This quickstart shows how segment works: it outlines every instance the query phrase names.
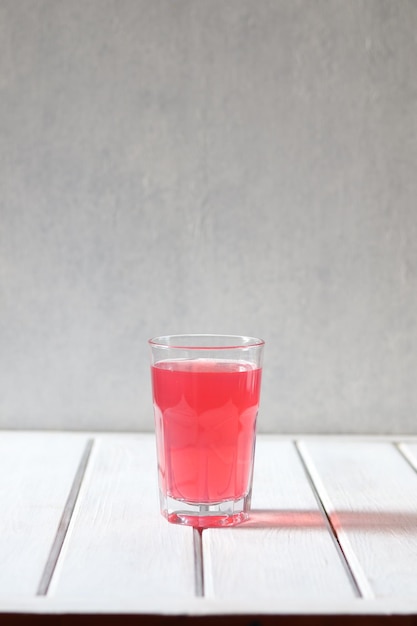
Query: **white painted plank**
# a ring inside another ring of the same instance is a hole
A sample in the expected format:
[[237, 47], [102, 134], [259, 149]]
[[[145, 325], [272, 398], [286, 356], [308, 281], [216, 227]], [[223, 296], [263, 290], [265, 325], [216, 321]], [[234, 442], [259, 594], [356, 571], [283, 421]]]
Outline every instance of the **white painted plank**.
[[354, 589], [336, 547], [306, 476], [294, 445], [290, 442], [271, 437], [259, 436], [257, 442], [251, 517], [249, 521], [235, 528], [205, 530], [203, 534], [205, 589], [208, 598], [251, 602], [264, 610], [274, 605], [278, 611], [280, 604], [293, 601], [297, 604], [308, 601], [330, 601], [336, 597], [342, 602], [355, 597]]
[[[170, 599], [169, 607], [163, 597], [156, 607], [155, 597], [130, 597], [118, 602], [111, 598], [103, 596], [98, 603], [97, 597], [90, 600], [85, 597], [79, 601], [72, 599], [36, 597], [19, 601], [0, 598], [0, 623], [5, 626], [2, 620], [2, 613], [41, 614], [67, 615], [63, 623], [68, 623], [68, 614], [72, 615], [75, 621], [77, 614], [110, 615], [135, 615], [137, 622], [151, 614], [172, 616], [245, 615], [248, 619], [244, 622], [248, 625], [254, 621], [254, 615], [275, 615], [277, 624], [281, 624], [280, 617], [290, 615], [298, 616], [349, 615], [380, 615], [388, 618], [392, 615], [417, 615], [417, 598], [405, 597], [370, 599], [353, 599], [323, 598], [319, 596], [305, 600], [301, 597], [297, 599], [257, 600], [252, 599], [252, 594], [247, 594], [245, 599], [222, 601], [210, 598], [188, 598], [182, 597]], [[389, 618], [382, 621], [370, 620], [370, 624], [388, 624]], [[324, 621], [319, 619], [312, 619], [311, 623], [316, 626]], [[413, 626], [409, 619], [401, 626]], [[52, 624], [59, 624], [59, 620], [53, 619]], [[36, 624], [36, 620], [27, 619], [28, 623], [32, 622]], [[135, 622], [128, 619], [126, 623], [131, 624]], [[19, 624], [17, 619], [12, 625]], [[363, 619], [358, 622], [363, 626]], [[123, 618], [119, 623], [123, 625]], [[308, 624], [304, 619], [303, 624]]]
[[58, 527], [63, 510], [87, 440], [87, 435], [60, 433], [40, 433], [0, 432], [0, 598], [30, 596], [36, 594]]
[[417, 594], [417, 475], [394, 446], [388, 443], [348, 442], [329, 440], [302, 442], [300, 447], [324, 504], [337, 531], [340, 542], [365, 596], [381, 598], [415, 598]]
[[117, 610], [134, 597], [138, 603], [143, 599], [154, 598], [153, 607], [155, 611], [162, 610], [170, 598], [192, 598], [194, 594], [194, 558], [192, 529], [169, 524], [159, 513], [154, 435], [127, 435], [102, 435], [97, 438], [78, 504], [51, 587], [51, 594], [55, 599], [73, 600], [80, 604], [87, 603], [99, 610], [104, 597]]

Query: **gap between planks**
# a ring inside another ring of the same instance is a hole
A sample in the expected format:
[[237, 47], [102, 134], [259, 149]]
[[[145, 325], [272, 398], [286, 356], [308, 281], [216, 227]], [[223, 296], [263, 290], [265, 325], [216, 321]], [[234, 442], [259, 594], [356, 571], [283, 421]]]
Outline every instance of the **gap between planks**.
[[392, 444], [397, 451], [406, 462], [412, 469], [416, 474], [417, 472], [417, 468], [414, 457], [413, 456], [408, 450], [405, 446], [407, 445], [406, 443], [394, 441]]
[[196, 597], [204, 597], [204, 572], [203, 551], [202, 536], [203, 530], [201, 529], [193, 528], [193, 537], [194, 559], [195, 592]]
[[355, 594], [359, 598], [363, 598], [364, 594], [362, 593], [360, 585], [349, 562], [338, 537], [337, 531], [332, 522], [330, 514], [327, 511], [313, 477], [309, 469], [307, 460], [304, 457], [300, 448], [298, 441], [294, 441], [294, 446], [301, 463], [306, 476], [317, 502], [319, 508], [322, 514], [328, 530], [347, 575], [352, 586]]
[[79, 463], [59, 524], [45, 567], [42, 574], [36, 594], [38, 596], [46, 596], [63, 546], [74, 511], [74, 510], [92, 451], [94, 443], [94, 439], [89, 439], [87, 442]]

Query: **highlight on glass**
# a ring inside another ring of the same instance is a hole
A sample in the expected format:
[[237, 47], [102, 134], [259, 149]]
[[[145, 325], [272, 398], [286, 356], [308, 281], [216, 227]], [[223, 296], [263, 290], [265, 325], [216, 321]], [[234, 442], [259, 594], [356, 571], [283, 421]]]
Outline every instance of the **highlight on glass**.
[[250, 508], [257, 419], [260, 395], [264, 341], [254, 337], [227, 335], [163, 335], [149, 340], [157, 454], [161, 513], [172, 523], [189, 525], [199, 528], [236, 525], [248, 518]]

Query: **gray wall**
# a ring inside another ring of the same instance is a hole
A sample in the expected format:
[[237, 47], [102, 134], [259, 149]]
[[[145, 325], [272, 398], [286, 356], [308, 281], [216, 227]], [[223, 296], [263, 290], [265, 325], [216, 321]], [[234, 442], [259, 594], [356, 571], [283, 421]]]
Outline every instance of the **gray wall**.
[[153, 335], [180, 332], [256, 333], [267, 341], [260, 431], [289, 432], [416, 432], [417, 402], [417, 1], [403, 0], [0, 0], [0, 428], [152, 429], [146, 338]]

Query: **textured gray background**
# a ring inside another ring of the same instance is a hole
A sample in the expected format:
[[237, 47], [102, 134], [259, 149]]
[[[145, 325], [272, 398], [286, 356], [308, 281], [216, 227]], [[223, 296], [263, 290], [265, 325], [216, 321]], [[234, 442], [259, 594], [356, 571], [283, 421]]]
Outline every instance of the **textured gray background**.
[[181, 332], [214, 332], [256, 334], [267, 340], [260, 430], [319, 432], [417, 432], [417, 1], [407, 0], [0, 0], [0, 428], [153, 429], [146, 338], [157, 334]]

